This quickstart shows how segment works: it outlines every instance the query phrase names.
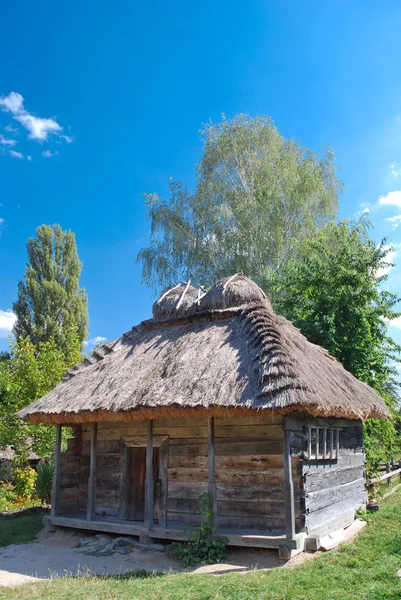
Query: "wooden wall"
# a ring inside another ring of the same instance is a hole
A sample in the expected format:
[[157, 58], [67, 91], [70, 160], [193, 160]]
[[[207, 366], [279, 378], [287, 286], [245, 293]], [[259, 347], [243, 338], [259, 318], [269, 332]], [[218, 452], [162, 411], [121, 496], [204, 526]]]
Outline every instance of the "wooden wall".
[[[215, 419], [215, 438], [217, 505], [217, 521], [222, 529], [276, 531], [284, 528], [283, 457], [282, 417], [263, 417], [255, 416], [249, 418]], [[192, 419], [162, 419], [154, 421], [154, 435], [156, 440], [168, 436], [169, 444], [167, 490], [167, 526], [197, 525], [201, 518], [197, 510], [200, 495], [208, 490], [208, 438], [206, 418]], [[121, 518], [121, 493], [124, 468], [124, 445], [132, 439], [146, 439], [146, 422], [98, 423], [97, 436], [96, 515]], [[68, 460], [70, 471], [74, 460], [74, 476], [70, 484], [75, 486], [69, 497], [74, 499], [75, 505], [67, 506], [63, 514], [70, 512], [86, 513], [88, 486], [91, 426], [81, 425], [80, 448], [75, 441], [74, 457], [70, 454]], [[299, 498], [300, 478], [297, 474], [298, 458], [293, 458], [294, 484]], [[68, 452], [62, 455], [62, 478], [66, 477], [65, 466]], [[300, 503], [297, 501], [297, 519], [300, 524]]]
[[80, 477], [81, 446], [80, 431], [80, 425], [72, 429], [73, 437], [69, 438], [67, 442], [67, 447], [65, 451], [61, 453], [60, 460], [60, 478], [59, 515], [74, 514], [78, 512], [78, 497]]
[[293, 423], [292, 440], [292, 451], [296, 454], [306, 453], [307, 435], [307, 425], [331, 426], [340, 428], [339, 439], [339, 454], [336, 460], [309, 460], [302, 458], [299, 463], [298, 473], [301, 477], [302, 489], [301, 497], [302, 515], [302, 522], [308, 533], [318, 533], [323, 535], [329, 532], [349, 525], [354, 519], [356, 509], [367, 502], [367, 494], [365, 489], [363, 439], [362, 423], [360, 421], [332, 419], [322, 420], [305, 419], [299, 421], [298, 429]]

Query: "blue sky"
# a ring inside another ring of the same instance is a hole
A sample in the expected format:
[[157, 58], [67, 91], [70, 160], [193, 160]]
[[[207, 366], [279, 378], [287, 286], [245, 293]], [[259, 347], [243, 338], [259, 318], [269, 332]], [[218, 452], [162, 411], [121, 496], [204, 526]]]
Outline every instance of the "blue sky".
[[[114, 338], [151, 314], [152, 293], [141, 284], [140, 266], [136, 265], [136, 253], [147, 244], [149, 232], [142, 194], [148, 191], [166, 195], [170, 175], [193, 185], [195, 165], [203, 151], [198, 132], [204, 122], [220, 120], [221, 112], [230, 117], [242, 112], [271, 115], [283, 136], [293, 137], [315, 151], [328, 144], [335, 150], [345, 188], [340, 200], [340, 217], [351, 217], [368, 210], [375, 240], [386, 236], [395, 249], [393, 259], [397, 266], [390, 270], [388, 288], [401, 292], [401, 179], [401, 4], [394, 0], [384, 2], [327, 0], [287, 1], [247, 0], [144, 2], [130, 0], [64, 3], [20, 1], [3, 3], [0, 25], [0, 240], [0, 349], [7, 348], [7, 331], [13, 318], [8, 312], [16, 297], [18, 280], [23, 276], [26, 257], [25, 243], [39, 225], [56, 223], [75, 232], [84, 267], [81, 280], [89, 295], [90, 337]], [[401, 343], [401, 318], [389, 331]]]

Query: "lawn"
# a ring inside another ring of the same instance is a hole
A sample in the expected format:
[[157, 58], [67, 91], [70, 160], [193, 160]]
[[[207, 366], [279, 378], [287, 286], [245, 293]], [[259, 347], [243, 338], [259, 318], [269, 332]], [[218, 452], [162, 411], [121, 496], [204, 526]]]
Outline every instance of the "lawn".
[[122, 577], [101, 577], [71, 578], [43, 582], [0, 591], [0, 598], [10, 600], [42, 599], [61, 600], [118, 600], [249, 600], [401, 600], [401, 581], [396, 575], [401, 566], [401, 492], [398, 491], [381, 503], [381, 508], [372, 518], [365, 530], [353, 544], [343, 546], [338, 549], [292, 569], [277, 569], [266, 572], [255, 572], [244, 575], [230, 574], [222, 576], [200, 575], [167, 575], [155, 576], [142, 572], [133, 573]]
[[29, 542], [35, 539], [42, 527], [42, 521], [43, 517], [48, 511], [40, 509], [34, 509], [36, 510], [12, 514], [4, 515], [0, 514], [0, 547], [3, 547], [12, 544]]

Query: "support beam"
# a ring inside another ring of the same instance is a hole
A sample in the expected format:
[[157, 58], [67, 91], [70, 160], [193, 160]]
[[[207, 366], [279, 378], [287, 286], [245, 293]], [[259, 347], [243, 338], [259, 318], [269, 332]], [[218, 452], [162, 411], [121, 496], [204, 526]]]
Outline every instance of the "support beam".
[[87, 521], [93, 521], [95, 517], [96, 501], [96, 459], [97, 437], [97, 423], [92, 423], [90, 446], [90, 470], [88, 484], [88, 492], [87, 515]]
[[148, 420], [147, 435], [146, 465], [146, 476], [145, 499], [144, 524], [149, 528], [153, 527], [154, 511], [154, 490], [153, 467], [153, 420]]
[[215, 525], [217, 512], [217, 493], [215, 473], [215, 444], [214, 421], [214, 417], [209, 417], [208, 420], [208, 491], [211, 497], [210, 510], [213, 514], [210, 520], [212, 526]]
[[292, 478], [291, 452], [290, 443], [290, 432], [286, 427], [285, 420], [284, 423], [284, 476], [285, 480], [284, 485], [285, 507], [285, 529], [287, 541], [295, 539], [295, 517], [294, 494], [294, 488]]
[[54, 469], [52, 487], [51, 517], [58, 516], [59, 512], [60, 486], [60, 474], [61, 452], [62, 425], [56, 425], [56, 442], [54, 464]]

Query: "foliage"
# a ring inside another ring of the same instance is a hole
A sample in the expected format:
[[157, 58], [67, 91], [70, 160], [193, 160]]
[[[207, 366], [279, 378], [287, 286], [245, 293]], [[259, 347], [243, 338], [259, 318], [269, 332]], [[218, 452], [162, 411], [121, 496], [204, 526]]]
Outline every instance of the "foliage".
[[[396, 492], [382, 503], [379, 511], [373, 514], [364, 531], [351, 543], [341, 545], [338, 549], [323, 553], [311, 560], [307, 560], [291, 568], [271, 568], [250, 570], [247, 574], [230, 572], [225, 574], [219, 574], [167, 573], [161, 576], [141, 571], [111, 576], [61, 577], [13, 588], [1, 588], [0, 595], [1, 600], [41, 600], [48, 597], [57, 600], [83, 600], [99, 598], [155, 600], [270, 600], [398, 600], [401, 596], [401, 579], [396, 575], [400, 568], [401, 546], [400, 532], [401, 516], [401, 494]], [[262, 553], [252, 552], [255, 562], [262, 558]], [[3, 535], [2, 524], [0, 521], [0, 544]]]
[[43, 461], [38, 464], [37, 469], [36, 494], [42, 501], [44, 503], [50, 503], [51, 501], [52, 484], [54, 468], [54, 459], [48, 459]]
[[146, 194], [146, 201], [151, 227], [150, 246], [139, 253], [138, 261], [142, 263], [143, 281], [155, 289], [168, 287], [176, 280], [189, 280], [208, 286], [218, 278], [242, 271], [264, 287], [269, 278], [270, 269], [279, 269], [294, 252], [300, 241], [311, 235], [317, 227], [334, 218], [337, 210], [337, 196], [341, 186], [336, 176], [333, 153], [327, 149], [321, 157], [292, 140], [284, 140], [269, 117], [264, 116], [253, 119], [247, 115], [240, 115], [231, 120], [224, 119], [218, 125], [206, 125], [202, 133], [204, 137], [204, 153], [197, 167], [196, 188], [192, 195], [180, 180], [170, 183], [170, 198], [167, 202], [155, 194]]
[[211, 502], [211, 494], [208, 492], [201, 494], [198, 509], [203, 518], [199, 527], [188, 536], [188, 541], [181, 543], [175, 542], [171, 544], [171, 548], [174, 558], [184, 561], [187, 566], [199, 564], [211, 564], [222, 561], [226, 555], [227, 538], [215, 535], [217, 528], [217, 524], [211, 524], [214, 520], [215, 514], [210, 510]]
[[36, 486], [37, 474], [35, 470], [30, 467], [21, 468], [17, 467], [12, 470], [12, 481], [14, 486], [14, 490], [16, 494], [19, 498], [31, 499], [34, 493]]
[[9, 505], [17, 502], [18, 498], [13, 485], [11, 482], [5, 482], [3, 481], [0, 485], [0, 512], [7, 510]]
[[34, 540], [42, 528], [43, 524], [43, 517], [46, 513], [44, 509], [37, 508], [36, 510], [18, 514], [19, 515], [0, 515], [0, 547], [3, 547], [12, 544], [26, 543]]
[[399, 451], [400, 437], [397, 430], [398, 416], [398, 386], [394, 361], [399, 360], [400, 346], [387, 334], [387, 323], [401, 315], [394, 309], [399, 300], [396, 295], [382, 288], [381, 284], [387, 279], [386, 271], [391, 264], [387, 260], [390, 250], [383, 241], [378, 245], [368, 236], [368, 223], [362, 220], [357, 223], [342, 221], [337, 225], [329, 224], [310, 240], [305, 243], [297, 259], [290, 261], [282, 271], [281, 275], [273, 278], [271, 289], [276, 310], [292, 321], [311, 342], [323, 346], [359, 379], [373, 387], [386, 401], [393, 415], [391, 420], [370, 420], [365, 425], [365, 447], [369, 469], [372, 473], [378, 466]]
[[53, 388], [61, 379], [69, 368], [78, 362], [81, 358], [80, 348], [81, 344], [77, 334], [69, 333], [68, 352], [64, 353], [55, 341], [40, 342], [36, 347], [29, 339], [20, 338], [11, 342], [11, 356], [9, 360], [0, 362], [0, 448], [10, 444], [14, 446], [15, 453], [21, 463], [27, 462], [30, 447], [40, 456], [45, 457], [50, 455], [54, 450], [55, 440], [55, 429], [44, 425], [29, 425], [14, 415], [17, 411], [44, 395]]
[[88, 318], [87, 311], [87, 297], [85, 291], [79, 287], [79, 277], [83, 266], [78, 257], [74, 233], [63, 231], [59, 225], [50, 226], [42, 225], [36, 229], [36, 238], [30, 238], [27, 243], [28, 260], [24, 280], [19, 282], [17, 300], [12, 307], [17, 317], [14, 332], [17, 339], [29, 338], [34, 345], [52, 340], [67, 356], [72, 334], [76, 334], [81, 346], [87, 335]]

